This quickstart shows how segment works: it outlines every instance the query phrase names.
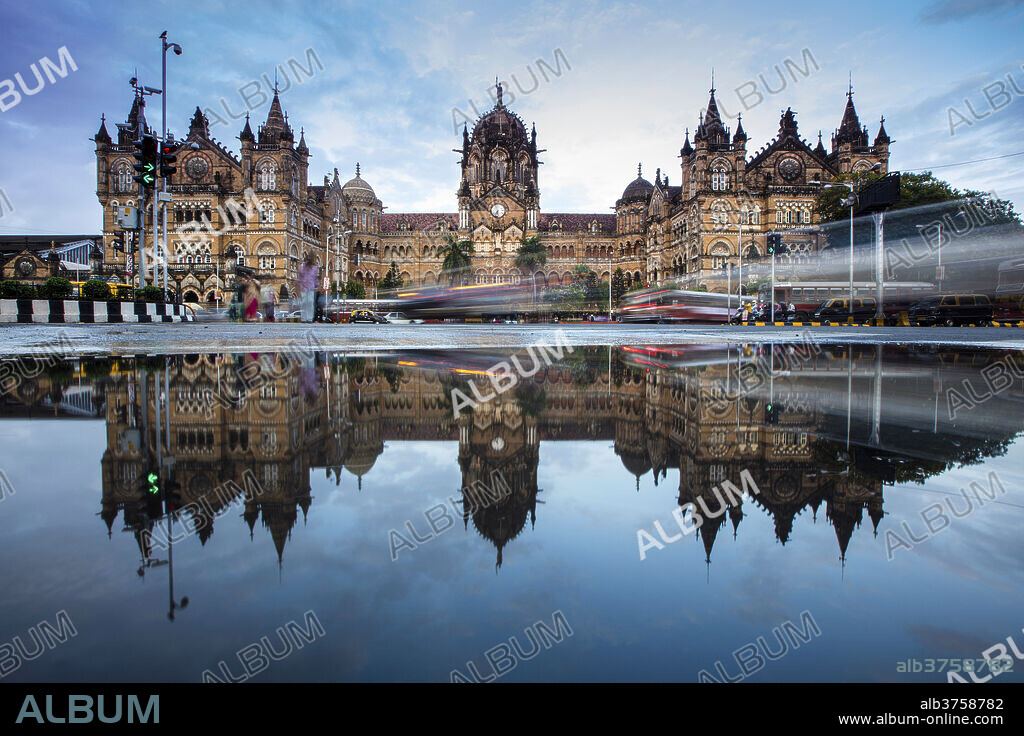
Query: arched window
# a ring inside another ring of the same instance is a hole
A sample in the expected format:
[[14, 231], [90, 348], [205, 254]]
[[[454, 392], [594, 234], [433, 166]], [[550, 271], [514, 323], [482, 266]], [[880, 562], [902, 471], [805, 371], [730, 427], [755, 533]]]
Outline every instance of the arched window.
[[268, 161], [261, 164], [258, 169], [257, 184], [259, 190], [264, 191], [273, 191], [276, 187], [276, 166], [271, 162]]
[[691, 197], [695, 196], [696, 192], [696, 187], [697, 169], [696, 165], [692, 165], [690, 169], [689, 176], [689, 196]]
[[811, 212], [807, 209], [803, 209], [801, 212], [801, 222], [804, 224], [810, 224], [811, 220]]
[[755, 207], [750, 214], [750, 224], [756, 225], [760, 225], [760, 211], [759, 207]]
[[127, 162], [120, 162], [116, 167], [114, 173], [114, 191], [119, 192], [130, 192], [132, 189], [133, 179], [132, 181], [131, 167]]
[[274, 212], [274, 207], [272, 203], [264, 203], [261, 205], [260, 218], [261, 223], [273, 223], [275, 215]]
[[291, 191], [293, 196], [298, 198], [299, 192], [299, 178], [298, 171], [297, 167], [293, 165], [291, 169]]
[[711, 182], [713, 191], [724, 191], [729, 189], [729, 170], [727, 165], [721, 161], [716, 161], [711, 168]]

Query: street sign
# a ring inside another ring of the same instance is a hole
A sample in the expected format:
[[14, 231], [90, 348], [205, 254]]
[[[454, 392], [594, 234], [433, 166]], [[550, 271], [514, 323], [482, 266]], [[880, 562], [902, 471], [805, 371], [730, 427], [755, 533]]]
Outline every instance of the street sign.
[[157, 197], [158, 201], [169, 202], [173, 201], [173, 197], [172, 193], [168, 192], [158, 192]]

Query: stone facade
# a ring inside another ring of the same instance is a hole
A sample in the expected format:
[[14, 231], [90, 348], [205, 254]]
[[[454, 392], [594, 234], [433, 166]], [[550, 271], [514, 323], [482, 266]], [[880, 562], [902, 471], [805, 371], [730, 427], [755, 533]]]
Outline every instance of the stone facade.
[[[673, 280], [683, 287], [725, 291], [725, 268], [739, 263], [738, 229], [743, 222], [743, 259], [759, 259], [764, 253], [767, 232], [787, 232], [793, 260], [805, 259], [817, 249], [813, 200], [819, 186], [839, 174], [888, 167], [890, 141], [882, 125], [872, 145], [854, 110], [851, 89], [842, 122], [833, 135], [830, 153], [820, 142], [813, 149], [799, 136], [795, 113], [788, 109], [781, 117], [778, 136], [750, 157], [741, 120], [734, 134], [723, 123], [713, 91], [691, 142], [688, 130], [681, 151], [681, 185], [675, 186], [658, 169], [653, 184], [638, 173], [615, 204], [614, 214], [550, 213], [541, 210], [537, 132], [504, 105], [500, 85], [495, 106], [470, 129], [464, 127], [460, 158], [461, 177], [456, 190], [456, 213], [384, 213], [384, 205], [356, 166], [355, 177], [342, 185], [337, 170], [320, 185], [307, 184], [310, 153], [301, 130], [298, 144], [276, 92], [266, 119], [254, 135], [247, 115], [237, 156], [210, 135], [207, 119], [197, 107], [185, 139], [176, 141], [177, 171], [167, 185], [173, 201], [168, 205], [170, 273], [184, 295], [208, 301], [229, 282], [234, 263], [246, 265], [286, 296], [294, 293], [298, 262], [309, 252], [324, 267], [324, 285], [354, 279], [373, 289], [394, 261], [406, 285], [449, 283], [442, 271], [443, 248], [449, 239], [473, 241], [475, 251], [465, 283], [517, 283], [526, 278], [543, 285], [566, 283], [577, 266], [588, 266], [604, 282], [621, 267], [628, 287]], [[139, 128], [148, 131], [143, 100], [136, 99], [125, 123], [119, 124], [115, 142], [103, 121], [96, 135], [97, 195], [104, 211], [103, 226], [106, 272], [114, 277], [126, 273], [125, 255], [110, 248], [119, 231], [113, 219], [117, 205], [136, 204], [137, 188], [132, 179], [132, 142]], [[547, 263], [533, 274], [523, 274], [513, 263], [522, 237], [538, 236], [547, 250]], [[247, 206], [249, 217], [232, 216], [232, 207]]]

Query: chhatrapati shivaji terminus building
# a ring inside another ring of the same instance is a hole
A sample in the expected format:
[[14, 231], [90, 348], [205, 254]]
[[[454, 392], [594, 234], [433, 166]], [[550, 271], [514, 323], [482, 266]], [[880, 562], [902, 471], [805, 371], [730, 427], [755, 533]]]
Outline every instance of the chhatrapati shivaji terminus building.
[[[298, 266], [307, 252], [323, 265], [326, 282], [357, 280], [372, 288], [395, 262], [405, 284], [433, 284], [443, 280], [441, 250], [449, 238], [472, 241], [475, 248], [467, 283], [514, 283], [528, 277], [513, 265], [522, 237], [538, 236], [547, 250], [547, 263], [534, 274], [538, 284], [566, 283], [577, 266], [587, 266], [603, 280], [621, 268], [627, 286], [672, 280], [688, 287], [724, 291], [727, 264], [763, 257], [768, 232], [793, 230], [786, 259], [804, 261], [818, 247], [809, 227], [817, 223], [812, 203], [820, 185], [844, 173], [888, 167], [890, 139], [881, 123], [872, 144], [867, 127], [861, 124], [849, 89], [844, 112], [826, 150], [820, 130], [813, 147], [799, 133], [796, 112], [788, 108], [781, 116], [776, 136], [758, 150], [748, 150], [748, 137], [740, 118], [734, 131], [724, 123], [712, 88], [706, 111], [700, 115], [696, 128], [683, 134], [678, 178], [658, 168], [652, 183], [639, 170], [614, 204], [614, 213], [556, 213], [543, 210], [538, 132], [504, 104], [499, 84], [495, 106], [462, 132], [459, 181], [454, 183], [453, 212], [409, 213], [388, 211], [356, 163], [353, 177], [343, 184], [337, 168], [319, 184], [309, 183], [310, 151], [301, 127], [297, 135], [276, 91], [265, 120], [254, 131], [247, 114], [237, 154], [211, 136], [208, 118], [197, 106], [185, 138], [176, 140], [177, 170], [168, 183], [169, 271], [187, 300], [213, 301], [232, 263], [243, 264], [286, 297], [294, 293]], [[127, 255], [111, 247], [120, 231], [115, 221], [118, 206], [135, 204], [137, 189], [132, 177], [133, 143], [139, 130], [150, 132], [143, 98], [136, 98], [126, 119], [111, 136], [104, 117], [94, 137], [97, 166], [97, 196], [103, 207], [104, 261], [110, 275], [124, 275]], [[231, 203], [249, 204], [250, 217], [231, 217]], [[180, 236], [207, 221], [203, 238]], [[743, 222], [743, 244], [738, 243], [738, 223]]]

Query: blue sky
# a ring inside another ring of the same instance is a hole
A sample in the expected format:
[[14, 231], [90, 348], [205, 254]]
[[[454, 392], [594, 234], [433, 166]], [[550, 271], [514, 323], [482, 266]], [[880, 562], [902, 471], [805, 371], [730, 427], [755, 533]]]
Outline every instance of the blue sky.
[[[110, 129], [127, 114], [135, 68], [144, 84], [159, 87], [161, 30], [185, 48], [182, 57], [169, 56], [169, 128], [182, 136], [195, 105], [239, 114], [245, 107], [238, 88], [281, 67], [291, 76], [281, 99], [294, 127], [305, 129], [312, 156], [309, 179], [315, 184], [336, 167], [348, 179], [357, 161], [389, 211], [453, 211], [458, 177], [453, 111], [486, 110], [495, 75], [512, 84], [506, 102], [537, 130], [545, 164], [540, 172], [541, 206], [546, 211], [608, 212], [642, 160], [648, 179], [659, 166], [675, 184], [680, 180], [677, 156], [686, 126], [692, 129], [706, 101], [713, 66], [720, 100], [731, 116], [742, 110], [751, 153], [776, 135], [780, 111], [792, 105], [805, 138], [814, 145], [819, 128], [827, 139], [842, 117], [848, 76], [852, 70], [857, 110], [874, 138], [882, 113], [892, 139], [892, 167], [903, 171], [1024, 152], [1024, 54], [1020, 42], [1024, 18], [1023, 0], [960, 0], [840, 3], [790, 2], [781, 14], [777, 5], [740, 0], [723, 5], [700, 2], [525, 2], [509, 4], [430, 2], [305, 2], [301, 6], [255, 1], [240, 5], [216, 0], [136, 3], [45, 1], [0, 8], [0, 81], [21, 73], [31, 87], [31, 64], [65, 46], [79, 68], [41, 90], [0, 112], [0, 233], [97, 232], [100, 226], [92, 137], [104, 112]], [[1024, 155], [934, 171], [957, 185], [992, 191], [1024, 208]], [[213, 134], [236, 152], [242, 121], [214, 122]], [[309, 69], [307, 48], [322, 62], [309, 77], [287, 64], [292, 57]], [[249, 86], [250, 98], [259, 102], [268, 85]], [[254, 123], [265, 119], [268, 103], [253, 111]], [[1001, 79], [1003, 92], [991, 87], [988, 103], [982, 88]], [[762, 93], [765, 101], [743, 112], [740, 96], [752, 105]], [[150, 123], [159, 123], [159, 105], [149, 108]], [[785, 72], [787, 57], [802, 69]]]

